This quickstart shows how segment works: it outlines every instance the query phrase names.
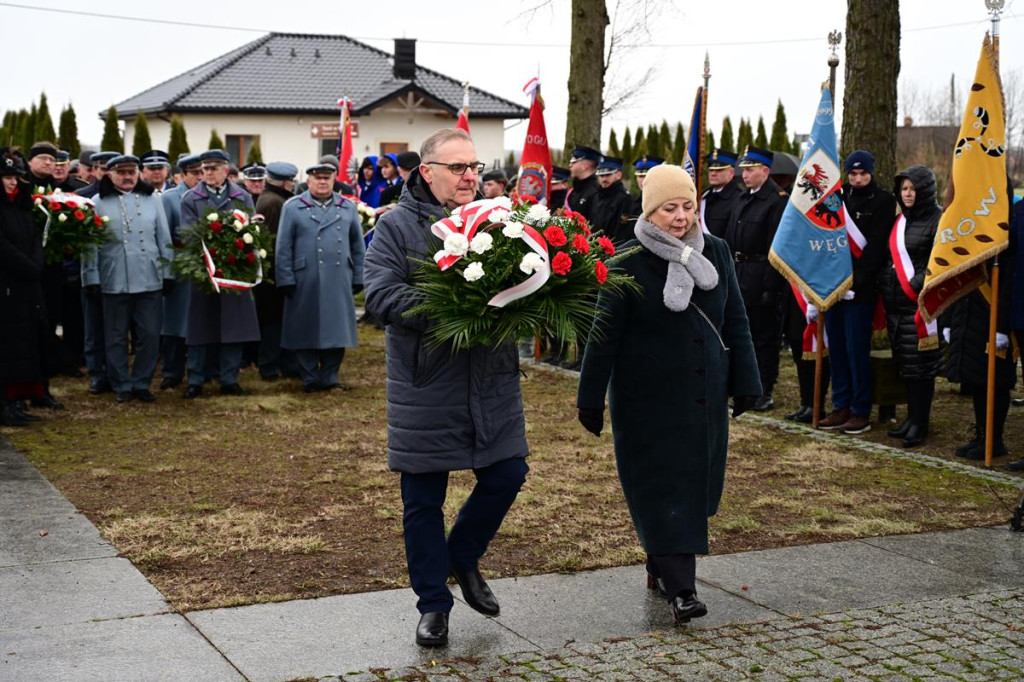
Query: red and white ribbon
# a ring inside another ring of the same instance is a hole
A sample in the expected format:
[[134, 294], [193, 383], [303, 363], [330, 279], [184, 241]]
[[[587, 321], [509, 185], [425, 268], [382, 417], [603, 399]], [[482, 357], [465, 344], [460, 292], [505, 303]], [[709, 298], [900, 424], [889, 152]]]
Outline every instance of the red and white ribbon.
[[[796, 286], [790, 283], [791, 288], [798, 305], [806, 320], [808, 320], [802, 336], [802, 351], [805, 359], [809, 359], [815, 355], [817, 351], [817, 334], [818, 326], [821, 322], [820, 315], [812, 321], [807, 318], [809, 303], [801, 290]], [[828, 349], [828, 343], [827, 332], [823, 331], [822, 337], [824, 345], [824, 349]]]
[[95, 203], [91, 198], [85, 197], [75, 194], [67, 194], [60, 190], [58, 190], [49, 195], [44, 195], [41, 200], [35, 204], [43, 213], [46, 217], [46, 221], [44, 225], [42, 240], [43, 248], [47, 245], [52, 217], [48, 208], [49, 202], [58, 202], [63, 204], [70, 201], [74, 204], [95, 208]]
[[251, 283], [219, 277], [215, 275], [217, 269], [212, 257], [203, 239], [202, 244], [204, 258], [207, 268], [208, 274], [216, 292], [219, 293], [222, 288], [239, 290], [245, 290], [253, 288], [262, 282], [262, 262], [257, 252], [256, 258], [257, 270], [256, 281]]
[[[906, 296], [917, 306], [918, 302], [918, 294], [914, 290], [910, 283], [915, 275], [915, 268], [906, 247], [905, 235], [906, 227], [906, 219], [904, 215], [900, 215], [896, 221], [890, 236], [890, 248], [898, 280]], [[925, 322], [918, 307], [915, 313], [915, 325], [917, 329], [919, 342], [923, 339], [937, 334], [937, 321]]]
[[[508, 202], [496, 199], [485, 199], [468, 204], [453, 211], [452, 215], [436, 222], [431, 225], [431, 232], [443, 241], [452, 234], [462, 234], [469, 243], [481, 227], [501, 226], [505, 223], [490, 221], [490, 215], [497, 210], [509, 212]], [[531, 226], [524, 224], [523, 241], [536, 253], [540, 256], [542, 263], [524, 282], [499, 292], [488, 301], [488, 305], [500, 308], [516, 300], [527, 297], [540, 289], [550, 277], [550, 268], [547, 243], [539, 232]], [[434, 255], [435, 261], [443, 272], [463, 257], [441, 251]]]
[[851, 214], [843, 201], [843, 216], [847, 232], [850, 251], [854, 258], [860, 258], [867, 243], [867, 239], [856, 224]]
[[533, 94], [540, 85], [540, 80], [536, 77], [532, 78], [524, 85], [523, 90], [524, 95], [531, 98]]

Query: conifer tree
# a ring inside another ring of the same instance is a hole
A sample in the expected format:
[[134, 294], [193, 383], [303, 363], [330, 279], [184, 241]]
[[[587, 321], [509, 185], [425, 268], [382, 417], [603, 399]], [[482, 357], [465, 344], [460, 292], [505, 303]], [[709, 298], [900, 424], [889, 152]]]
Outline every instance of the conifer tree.
[[[706, 134], [705, 147], [705, 158], [715, 147], [715, 139], [713, 131], [708, 130]], [[703, 159], [701, 162], [703, 163]]]
[[609, 134], [608, 149], [609, 155], [621, 158], [621, 150], [618, 142], [617, 135], [614, 129], [612, 129]]
[[658, 131], [661, 145], [661, 152], [660, 156], [666, 159], [671, 159], [673, 154], [674, 146], [673, 140], [670, 129], [666, 121], [664, 119]]
[[775, 120], [773, 124], [769, 147], [774, 151], [779, 151], [789, 153], [791, 152], [785, 111], [781, 99], [778, 102]]
[[643, 129], [642, 127], [637, 129], [633, 144], [633, 155], [637, 158], [648, 154], [648, 152]]
[[661, 139], [657, 128], [652, 124], [648, 126], [646, 137], [646, 146], [647, 154], [651, 156], [663, 157]]
[[23, 118], [19, 127], [19, 145], [23, 153], [27, 153], [35, 140], [35, 126], [37, 115], [37, 107], [34, 102], [26, 116]]
[[184, 126], [179, 116], [173, 114], [170, 124], [170, 138], [168, 144], [168, 152], [170, 163], [175, 164], [180, 155], [186, 154], [190, 151]]
[[45, 92], [41, 93], [39, 107], [36, 114], [33, 137], [35, 141], [45, 141], [55, 143], [57, 138], [52, 121], [48, 106], [48, 101]]
[[672, 163], [677, 164], [681, 164], [685, 154], [686, 146], [688, 142], [683, 125], [680, 121], [676, 128], [671, 158]]
[[148, 122], [144, 113], [139, 110], [135, 121], [132, 148], [132, 154], [139, 157], [144, 153], [153, 149], [152, 142], [148, 127]]
[[741, 117], [737, 135], [736, 148], [736, 152], [741, 155], [743, 154], [747, 147], [753, 144], [753, 134], [750, 122], [746, 119], [742, 118]]
[[627, 126], [623, 135], [623, 139], [621, 146], [622, 157], [625, 164], [630, 165], [633, 163], [635, 156], [633, 143], [629, 127]]
[[759, 116], [757, 131], [754, 143], [756, 146], [763, 149], [768, 147], [768, 139], [764, 123], [763, 116]]
[[212, 150], [217, 149], [223, 150], [225, 145], [223, 141], [215, 129], [211, 129], [211, 133], [210, 138], [208, 144], [208, 149]]
[[0, 146], [8, 146], [12, 143], [15, 129], [17, 122], [17, 112], [11, 110], [7, 110], [4, 115], [3, 121], [0, 125]]
[[263, 159], [258, 136], [251, 145], [245, 160], [247, 165], [248, 164], [258, 163], [263, 164]]
[[112, 151], [124, 154], [124, 139], [120, 132], [116, 108], [112, 104], [108, 110], [105, 120], [103, 136], [101, 142], [101, 151]]
[[67, 107], [62, 109], [59, 120], [58, 145], [68, 150], [71, 157], [75, 158], [79, 156], [81, 152], [81, 145], [78, 139], [78, 132], [76, 115], [72, 105], [69, 103]]
[[720, 145], [720, 148], [729, 151], [736, 151], [736, 147], [734, 139], [733, 129], [730, 117], [726, 116], [723, 121]]

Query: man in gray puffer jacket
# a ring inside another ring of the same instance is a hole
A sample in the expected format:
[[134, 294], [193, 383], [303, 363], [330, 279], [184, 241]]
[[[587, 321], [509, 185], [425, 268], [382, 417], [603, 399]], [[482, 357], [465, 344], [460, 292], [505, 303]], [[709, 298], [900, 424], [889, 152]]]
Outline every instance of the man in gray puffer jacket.
[[[481, 167], [470, 137], [458, 129], [444, 129], [431, 134], [422, 145], [420, 167], [409, 176], [397, 206], [380, 219], [365, 259], [366, 307], [371, 316], [385, 324], [387, 356], [388, 467], [401, 473], [404, 536], [410, 580], [421, 616], [415, 633], [418, 645], [441, 646], [447, 643], [449, 614], [454, 602], [446, 583], [450, 574], [459, 583], [467, 605], [488, 616], [497, 616], [500, 608], [477, 566], [525, 480], [528, 454], [518, 371], [518, 355], [512, 343], [496, 348], [476, 348], [455, 353], [447, 346], [431, 349], [423, 337], [429, 321], [403, 314], [412, 306], [414, 260], [428, 260], [441, 245], [430, 234], [430, 226], [450, 210], [475, 200]], [[445, 539], [443, 509], [450, 471], [472, 469], [478, 481]]]

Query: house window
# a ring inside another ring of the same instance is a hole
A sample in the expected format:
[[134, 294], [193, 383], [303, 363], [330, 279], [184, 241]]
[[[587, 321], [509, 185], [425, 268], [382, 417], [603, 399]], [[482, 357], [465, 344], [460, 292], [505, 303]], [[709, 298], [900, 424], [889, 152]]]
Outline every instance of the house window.
[[226, 135], [225, 139], [226, 151], [237, 166], [242, 167], [248, 163], [248, 157], [253, 144], [259, 142], [260, 135]]
[[381, 144], [381, 155], [389, 154], [392, 153], [397, 155], [398, 154], [408, 151], [408, 143], [403, 143], [385, 142]]

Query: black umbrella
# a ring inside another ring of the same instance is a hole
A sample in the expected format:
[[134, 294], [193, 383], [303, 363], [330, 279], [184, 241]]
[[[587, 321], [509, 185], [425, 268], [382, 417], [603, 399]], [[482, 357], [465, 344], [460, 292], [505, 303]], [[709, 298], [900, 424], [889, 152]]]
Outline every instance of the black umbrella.
[[796, 176], [799, 168], [800, 161], [796, 156], [782, 152], [775, 152], [771, 171], [771, 175], [783, 175]]

